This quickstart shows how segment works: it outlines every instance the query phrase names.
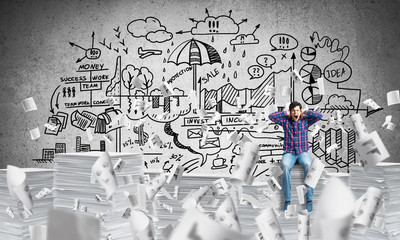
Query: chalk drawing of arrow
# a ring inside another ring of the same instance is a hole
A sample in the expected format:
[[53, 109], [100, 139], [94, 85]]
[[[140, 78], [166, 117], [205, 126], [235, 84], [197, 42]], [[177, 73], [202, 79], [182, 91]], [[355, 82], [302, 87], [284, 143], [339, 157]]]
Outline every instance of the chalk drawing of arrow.
[[53, 98], [57, 90], [61, 85], [59, 85], [54, 91], [51, 97], [50, 106], [50, 111], [53, 115], [54, 114], [54, 110], [52, 106], [53, 106]]

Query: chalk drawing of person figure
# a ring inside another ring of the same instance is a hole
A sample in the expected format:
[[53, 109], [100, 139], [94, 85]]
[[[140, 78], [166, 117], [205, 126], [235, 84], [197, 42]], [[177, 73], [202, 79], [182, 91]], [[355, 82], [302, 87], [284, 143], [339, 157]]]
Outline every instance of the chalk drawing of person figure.
[[68, 92], [68, 97], [71, 97], [71, 88], [69, 86], [67, 90]]
[[66, 95], [66, 87], [63, 87], [63, 96], [65, 99]]
[[75, 91], [76, 93], [75, 88], [75, 87], [72, 87], [72, 97], [75, 97]]

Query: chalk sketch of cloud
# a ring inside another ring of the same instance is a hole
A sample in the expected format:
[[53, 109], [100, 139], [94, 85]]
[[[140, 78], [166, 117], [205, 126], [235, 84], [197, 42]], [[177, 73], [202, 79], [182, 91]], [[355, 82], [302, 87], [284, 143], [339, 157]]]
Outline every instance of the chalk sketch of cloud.
[[238, 24], [236, 24], [232, 18], [225, 16], [220, 16], [216, 18], [211, 16], [209, 16], [203, 21], [201, 21], [197, 22], [196, 26], [191, 29], [191, 33], [194, 35], [203, 35], [224, 34], [237, 34], [239, 30], [239, 28]]
[[152, 17], [148, 17], [145, 19], [138, 19], [134, 20], [127, 25], [127, 30], [133, 37], [137, 38], [144, 37], [149, 41], [154, 43], [155, 42], [159, 43], [167, 41], [171, 39], [172, 39], [172, 33], [168, 32], [165, 27], [160, 22], [157, 18]]
[[327, 112], [332, 112], [336, 110], [340, 110], [343, 115], [343, 117], [349, 114], [349, 110], [355, 109], [355, 107], [350, 100], [346, 99], [346, 97], [347, 96], [334, 94], [329, 97], [328, 102], [325, 106], [325, 110], [329, 111]]
[[246, 34], [241, 34], [237, 36], [236, 37], [236, 38], [231, 40], [230, 43], [232, 45], [241, 45], [254, 44], [258, 44], [259, 42], [259, 40], [254, 38], [256, 37], [252, 34], [250, 34], [244, 35]]

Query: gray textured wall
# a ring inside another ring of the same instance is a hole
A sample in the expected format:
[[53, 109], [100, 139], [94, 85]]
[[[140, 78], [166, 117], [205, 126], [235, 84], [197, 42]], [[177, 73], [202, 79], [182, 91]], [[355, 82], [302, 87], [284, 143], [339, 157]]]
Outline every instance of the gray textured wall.
[[[76, 76], [79, 64], [75, 63], [78, 58], [84, 56], [84, 51], [68, 43], [73, 42], [86, 48], [90, 46], [92, 32], [95, 32], [95, 46], [103, 52], [98, 62], [104, 63], [109, 70], [105, 73], [113, 77], [117, 55], [122, 55], [122, 69], [128, 64], [133, 64], [138, 67], [146, 66], [154, 73], [153, 87], [159, 87], [163, 76], [166, 80], [185, 67], [162, 63], [163, 58], [168, 58], [167, 49], [172, 51], [180, 43], [193, 37], [190, 33], [176, 34], [178, 30], [189, 30], [195, 25], [189, 18], [200, 20], [206, 18], [205, 9], [213, 16], [228, 15], [228, 11], [232, 9], [232, 17], [237, 23], [247, 18], [247, 22], [240, 24], [239, 34], [250, 34], [259, 23], [261, 25], [253, 35], [260, 40], [258, 44], [242, 46], [237, 46], [237, 52], [233, 52], [229, 40], [238, 35], [208, 36], [193, 36], [211, 45], [219, 52], [225, 65], [225, 73], [231, 77], [231, 83], [236, 85], [238, 89], [258, 85], [262, 81], [248, 79], [247, 67], [256, 64], [256, 57], [261, 54], [272, 54], [278, 61], [272, 70], [287, 69], [291, 64], [290, 56], [295, 52], [298, 56], [296, 61], [297, 67], [305, 63], [299, 59], [300, 50], [306, 46], [313, 46], [309, 38], [315, 30], [321, 39], [324, 35], [340, 41], [339, 47], [347, 46], [351, 50], [345, 62], [352, 68], [352, 75], [349, 81], [342, 83], [341, 87], [361, 89], [362, 94], [361, 101], [371, 97], [384, 109], [367, 117], [362, 113], [369, 130], [377, 130], [392, 157], [388, 160], [399, 162], [398, 156], [400, 152], [398, 142], [399, 130], [389, 131], [380, 127], [386, 115], [392, 115], [394, 123], [400, 124], [400, 105], [386, 106], [386, 92], [400, 89], [399, 77], [400, 57], [400, 1], [279, 1], [188, 1], [184, 0], [152, 1], [53, 1], [49, 0], [35, 1], [10, 1], [2, 0], [0, 4], [0, 77], [1, 81], [0, 104], [0, 169], [9, 164], [26, 167], [52, 167], [52, 164], [37, 163], [31, 159], [41, 158], [43, 148], [54, 148], [55, 141], [67, 143], [67, 151], [75, 152], [75, 136], [82, 136], [82, 141], [88, 142], [85, 133], [71, 126], [69, 119], [67, 128], [57, 136], [44, 134], [44, 124], [51, 115], [50, 108], [51, 97], [54, 91], [59, 85], [64, 86], [59, 77]], [[173, 39], [163, 43], [152, 43], [143, 39], [133, 38], [127, 31], [127, 24], [136, 19], [144, 19], [149, 16], [156, 17], [173, 35]], [[276, 33], [286, 33], [296, 38], [299, 44], [297, 48], [291, 51], [272, 51], [268, 40]], [[99, 44], [104, 38], [118, 46], [115, 29], [119, 26], [121, 34], [130, 50], [129, 54], [116, 53]], [[217, 66], [221, 74], [212, 80], [218, 87], [228, 83], [226, 79], [221, 77], [223, 71], [220, 65], [200, 67], [198, 74], [203, 76]], [[143, 60], [138, 57], [137, 47], [163, 50], [163, 56], [152, 56]], [[26, 113], [22, 110], [21, 100], [33, 96], [39, 110]], [[191, 83], [191, 72], [175, 80], [173, 85], [185, 90], [187, 95], [191, 87], [185, 89], [184, 79]], [[38, 141], [30, 141], [29, 130], [37, 126], [40, 128], [42, 136]], [[148, 134], [158, 128], [162, 133], [163, 124], [155, 123], [148, 119], [145, 127]], [[228, 70], [226, 66], [230, 58], [234, 64], [237, 58], [241, 60], [241, 66]], [[328, 61], [339, 60], [329, 55], [330, 59], [321, 58], [318, 63], [323, 70]], [[94, 91], [93, 95], [101, 99], [105, 98], [106, 83], [101, 91]], [[60, 99], [60, 109], [70, 114], [77, 109], [65, 109], [63, 103], [69, 99]], [[92, 148], [99, 148], [98, 143], [102, 136], [96, 136], [96, 141], [91, 143]], [[329, 54], [329, 48], [317, 48], [318, 53]], [[166, 161], [176, 148], [167, 152], [162, 161]], [[105, 109], [88, 109], [98, 115]], [[77, 98], [86, 99], [87, 95], [80, 92]], [[175, 131], [180, 132], [180, 123], [173, 126]], [[239, 75], [237, 79], [231, 76], [235, 69]], [[203, 87], [214, 89], [210, 83], [204, 83]], [[351, 99], [355, 92], [343, 93]], [[136, 136], [128, 133], [123, 141]], [[247, 54], [246, 58], [239, 58], [245, 49]], [[163, 136], [164, 141], [171, 141], [171, 137]], [[107, 144], [107, 149], [112, 150], [116, 147]], [[228, 48], [228, 54], [221, 53], [224, 48]], [[140, 147], [124, 150], [139, 151]], [[280, 59], [285, 52], [289, 58]], [[85, 58], [81, 63], [92, 63]], [[361, 103], [359, 108], [366, 108]], [[332, 90], [327, 86], [328, 93]], [[210, 170], [209, 165], [204, 171]]]

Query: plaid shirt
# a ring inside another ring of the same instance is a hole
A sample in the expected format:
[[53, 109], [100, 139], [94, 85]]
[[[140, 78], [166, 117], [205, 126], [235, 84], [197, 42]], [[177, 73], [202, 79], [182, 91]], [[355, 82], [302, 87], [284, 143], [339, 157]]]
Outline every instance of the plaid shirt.
[[285, 152], [299, 154], [303, 152], [307, 152], [309, 150], [308, 141], [308, 128], [313, 124], [318, 121], [322, 118], [322, 114], [316, 111], [306, 110], [301, 118], [297, 121], [293, 121], [291, 117], [290, 119], [286, 111], [270, 113], [269, 119], [274, 122], [283, 127], [284, 133], [284, 142], [283, 151]]

